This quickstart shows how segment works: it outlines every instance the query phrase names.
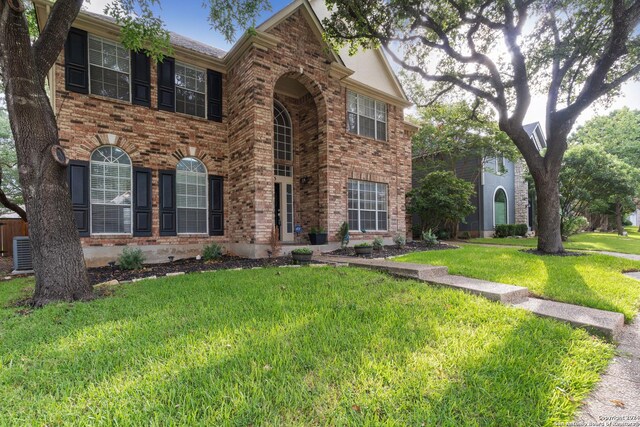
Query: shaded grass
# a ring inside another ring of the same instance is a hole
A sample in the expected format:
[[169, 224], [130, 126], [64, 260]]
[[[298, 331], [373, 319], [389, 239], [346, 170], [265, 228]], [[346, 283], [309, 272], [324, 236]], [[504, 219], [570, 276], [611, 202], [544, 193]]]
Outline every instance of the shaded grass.
[[[612, 346], [580, 330], [456, 291], [393, 278], [380, 273], [356, 269], [302, 268], [216, 272], [145, 281], [121, 287], [114, 296], [85, 303], [51, 305], [23, 317], [10, 308], [0, 310], [0, 424], [75, 425], [372, 425], [546, 425], [570, 420], [579, 402], [593, 386], [612, 355]], [[2, 283], [1, 298], [15, 298], [24, 284]]]
[[541, 256], [522, 252], [517, 249], [467, 245], [455, 251], [422, 252], [410, 254], [394, 259], [403, 262], [412, 262], [447, 266], [451, 274], [460, 275], [502, 283], [527, 287], [531, 292], [554, 300], [623, 313], [627, 321], [631, 320], [637, 312], [640, 305], [640, 282], [622, 275], [622, 271], [640, 270], [640, 262], [594, 254], [575, 257]]
[[[628, 233], [627, 237], [620, 236], [616, 233], [605, 233], [597, 232], [581, 233], [570, 237], [568, 241], [564, 243], [564, 249], [575, 250], [607, 251], [640, 255], [640, 234], [637, 227], [626, 227], [625, 229]], [[477, 243], [514, 246], [533, 247], [537, 247], [537, 238], [515, 239], [517, 238], [477, 238], [469, 240], [470, 243]]]

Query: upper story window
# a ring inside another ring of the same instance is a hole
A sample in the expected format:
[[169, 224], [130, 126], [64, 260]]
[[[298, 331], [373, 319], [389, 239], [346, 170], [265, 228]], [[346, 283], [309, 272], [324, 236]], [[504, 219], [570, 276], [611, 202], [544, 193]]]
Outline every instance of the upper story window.
[[273, 111], [274, 117], [274, 160], [276, 163], [281, 162], [288, 163], [292, 161], [292, 130], [291, 121], [288, 112], [280, 102], [274, 100], [274, 107]]
[[177, 218], [177, 233], [207, 233], [207, 222], [208, 218], [207, 207], [207, 172], [205, 166], [200, 160], [193, 158], [183, 158], [178, 164], [176, 168], [176, 196]]
[[204, 118], [206, 114], [205, 97], [206, 99], [206, 74], [205, 70], [190, 66], [182, 63], [176, 62], [175, 67], [175, 88], [176, 104], [174, 111]]
[[498, 155], [495, 160], [496, 162], [495, 168], [496, 174], [501, 174], [499, 175], [506, 173], [507, 170], [504, 156], [500, 155]]
[[387, 138], [387, 107], [386, 103], [374, 99], [348, 90], [347, 95], [347, 130], [352, 133], [385, 141]]
[[132, 220], [131, 161], [128, 155], [120, 148], [113, 146], [101, 146], [91, 154], [90, 172], [91, 233], [96, 234], [127, 234], [132, 232]]
[[89, 35], [89, 59], [90, 93], [124, 101], [130, 101], [130, 56], [129, 51], [120, 44], [93, 35]]

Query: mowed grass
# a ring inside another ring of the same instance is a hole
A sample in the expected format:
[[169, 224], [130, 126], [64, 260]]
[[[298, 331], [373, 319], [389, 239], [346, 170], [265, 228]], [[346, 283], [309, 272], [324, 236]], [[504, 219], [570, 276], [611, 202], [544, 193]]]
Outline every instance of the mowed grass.
[[[620, 236], [615, 232], [611, 233], [591, 232], [574, 235], [570, 237], [568, 241], [564, 243], [565, 249], [574, 250], [607, 251], [640, 255], [640, 232], [638, 232], [638, 227], [625, 227], [628, 234], [626, 237]], [[469, 240], [472, 243], [479, 243], [488, 244], [533, 247], [537, 247], [537, 238], [515, 239], [517, 238], [477, 238]]]
[[460, 275], [502, 283], [527, 287], [531, 292], [554, 300], [623, 313], [628, 322], [636, 315], [640, 306], [640, 282], [623, 275], [623, 271], [640, 271], [640, 262], [594, 254], [576, 257], [542, 256], [525, 253], [515, 248], [510, 248], [464, 245], [460, 249], [412, 253], [395, 259], [396, 261], [448, 266], [450, 274]]
[[[0, 309], [0, 425], [300, 425], [547, 425], [570, 421], [578, 404], [593, 387], [614, 352], [611, 345], [578, 329], [460, 292], [364, 270], [328, 267], [217, 272], [151, 280], [121, 286], [115, 295], [86, 303], [52, 305], [25, 315], [10, 307]], [[1, 283], [3, 303], [19, 295], [26, 282]]]

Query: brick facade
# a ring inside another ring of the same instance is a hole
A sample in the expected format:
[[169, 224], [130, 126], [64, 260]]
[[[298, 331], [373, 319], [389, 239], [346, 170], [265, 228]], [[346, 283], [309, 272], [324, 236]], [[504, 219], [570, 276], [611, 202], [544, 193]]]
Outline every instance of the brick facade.
[[[387, 141], [379, 141], [346, 132], [346, 104], [347, 84], [338, 77], [331, 77], [332, 57], [312, 29], [302, 10], [298, 9], [268, 32], [274, 41], [271, 47], [255, 43], [225, 64], [223, 83], [223, 119], [222, 123], [157, 109], [156, 65], [151, 66], [151, 108], [91, 95], [65, 91], [64, 52], [55, 65], [55, 109], [58, 119], [61, 143], [72, 160], [88, 160], [93, 150], [102, 145], [117, 145], [127, 152], [134, 166], [152, 168], [153, 227], [151, 237], [111, 236], [94, 236], [81, 238], [88, 264], [102, 264], [114, 258], [118, 246], [131, 245], [153, 248], [154, 260], [160, 261], [168, 254], [179, 256], [195, 255], [204, 243], [215, 241], [224, 244], [230, 251], [249, 256], [265, 256], [274, 223], [273, 103], [275, 98], [283, 104], [291, 116], [293, 131], [293, 150], [294, 223], [302, 226], [305, 231], [317, 226], [327, 229], [331, 241], [335, 241], [338, 228], [347, 218], [347, 180], [351, 178], [379, 182], [388, 184], [388, 231], [378, 234], [388, 238], [407, 231], [405, 196], [411, 185], [411, 147], [403, 116], [403, 106], [387, 102]], [[199, 158], [206, 165], [207, 173], [224, 177], [224, 236], [184, 235], [161, 237], [159, 233], [158, 210], [158, 170], [175, 169], [178, 160], [186, 156]], [[306, 88], [304, 95], [292, 96], [279, 90], [282, 83], [294, 81]], [[371, 240], [373, 235], [360, 236], [356, 232], [351, 239], [365, 238]], [[298, 243], [306, 243], [305, 233], [295, 238]]]

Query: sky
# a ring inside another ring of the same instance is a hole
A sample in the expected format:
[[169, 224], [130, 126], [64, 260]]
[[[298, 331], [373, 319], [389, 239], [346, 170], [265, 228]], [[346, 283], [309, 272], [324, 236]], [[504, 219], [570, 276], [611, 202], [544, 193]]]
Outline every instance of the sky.
[[[163, 20], [167, 29], [202, 42], [228, 51], [233, 44], [226, 41], [223, 36], [211, 29], [208, 20], [208, 10], [203, 7], [203, 1], [183, 0], [161, 0], [161, 7], [156, 11]], [[579, 125], [583, 124], [591, 118], [626, 106], [633, 109], [640, 109], [640, 81], [626, 83], [622, 88], [621, 95], [608, 106], [604, 107], [595, 105], [584, 111], [578, 119], [575, 129]], [[534, 94], [530, 108], [525, 119], [525, 123], [540, 121], [544, 127], [545, 120], [544, 115], [546, 99], [545, 95], [538, 95]], [[263, 12], [255, 24], [259, 24], [291, 2], [289, 0], [271, 0], [272, 11]], [[113, 0], [92, 0], [84, 2], [86, 9], [98, 13], [103, 13], [105, 5]], [[399, 68], [390, 61], [395, 69]]]

